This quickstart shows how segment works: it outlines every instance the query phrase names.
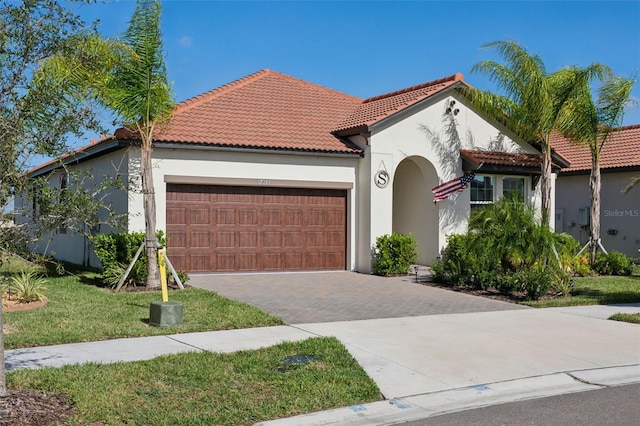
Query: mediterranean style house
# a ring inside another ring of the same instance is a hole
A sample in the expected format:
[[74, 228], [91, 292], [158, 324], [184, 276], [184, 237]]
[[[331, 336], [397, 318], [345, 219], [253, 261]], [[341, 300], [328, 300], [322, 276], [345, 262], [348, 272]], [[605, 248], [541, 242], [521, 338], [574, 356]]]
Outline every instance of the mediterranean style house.
[[[154, 176], [158, 228], [168, 233], [168, 253], [174, 267], [191, 273], [320, 270], [352, 270], [368, 273], [372, 271], [372, 251], [377, 237], [394, 232], [413, 234], [419, 244], [420, 264], [428, 264], [438, 256], [449, 234], [465, 232], [472, 207], [493, 202], [507, 192], [517, 192], [528, 202], [540, 209], [540, 152], [495, 121], [488, 120], [458, 90], [466, 85], [461, 73], [375, 97], [361, 99], [270, 70], [263, 70], [177, 104], [170, 124], [154, 137]], [[95, 177], [118, 174], [128, 178], [138, 176], [140, 154], [133, 134], [119, 128], [114, 134], [80, 149], [65, 160], [71, 167], [90, 169]], [[60, 259], [78, 263], [98, 264], [85, 236], [60, 234], [53, 236], [47, 247]], [[138, 191], [114, 191], [109, 200], [112, 209], [129, 214], [128, 231], [144, 230], [142, 196]], [[435, 203], [432, 188], [465, 175], [467, 184]], [[30, 176], [49, 176], [52, 185], [60, 181], [61, 169], [53, 162], [30, 171]], [[554, 166], [554, 180], [560, 166]]]
[[[624, 191], [634, 177], [640, 175], [640, 124], [620, 128], [611, 134], [605, 144], [600, 156], [601, 180], [601, 204], [600, 219], [602, 244], [606, 250], [616, 250], [634, 258], [639, 257], [640, 241], [640, 186], [626, 193]], [[561, 155], [570, 162], [570, 167], [562, 170], [556, 181], [556, 230], [570, 234], [583, 244], [589, 240], [590, 220], [590, 208], [589, 178], [591, 167], [591, 156], [589, 148], [585, 146], [579, 146], [564, 138], [557, 136], [552, 140], [552, 147]]]

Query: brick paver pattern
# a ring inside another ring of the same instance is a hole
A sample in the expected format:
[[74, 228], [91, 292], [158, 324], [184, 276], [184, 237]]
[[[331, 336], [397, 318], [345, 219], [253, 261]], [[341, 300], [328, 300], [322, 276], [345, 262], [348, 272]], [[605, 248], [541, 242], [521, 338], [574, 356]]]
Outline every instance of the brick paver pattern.
[[228, 298], [244, 302], [257, 307], [266, 312], [279, 317], [287, 324], [294, 324], [387, 318], [522, 309], [527, 307], [465, 294], [415, 283], [415, 276], [389, 278], [344, 271], [337, 272], [241, 274], [228, 274], [194, 275], [187, 284], [212, 291]]

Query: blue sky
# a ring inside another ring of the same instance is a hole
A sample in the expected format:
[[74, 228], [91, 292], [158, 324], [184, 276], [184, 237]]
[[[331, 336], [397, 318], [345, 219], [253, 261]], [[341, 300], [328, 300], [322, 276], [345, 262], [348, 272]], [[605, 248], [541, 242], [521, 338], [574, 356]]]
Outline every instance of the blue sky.
[[[202, 1], [162, 1], [163, 9], [162, 27], [168, 76], [173, 85], [176, 100], [181, 101], [262, 69], [268, 68], [339, 91], [365, 98], [461, 72], [469, 84], [482, 89], [493, 89], [484, 75], [470, 73], [471, 67], [481, 59], [498, 59], [481, 45], [490, 41], [512, 39], [527, 47], [530, 52], [540, 54], [549, 72], [571, 65], [585, 66], [593, 62], [601, 62], [611, 67], [616, 74], [640, 77], [640, 1], [297, 1]], [[103, 4], [79, 5], [80, 14], [89, 22], [99, 18], [101, 32], [108, 36], [122, 35], [135, 8], [134, 0], [106, 0]], [[624, 124], [640, 124], [640, 106], [634, 106], [625, 116]], [[640, 82], [631, 95], [640, 103]]]

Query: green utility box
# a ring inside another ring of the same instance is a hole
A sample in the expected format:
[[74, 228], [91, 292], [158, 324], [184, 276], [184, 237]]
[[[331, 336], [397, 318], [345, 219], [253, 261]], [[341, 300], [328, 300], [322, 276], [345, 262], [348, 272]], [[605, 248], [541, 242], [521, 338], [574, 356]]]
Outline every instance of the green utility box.
[[153, 326], [161, 326], [159, 327], [168, 326], [181, 325], [183, 321], [183, 306], [181, 303], [173, 302], [151, 302], [150, 307], [150, 315], [149, 324]]

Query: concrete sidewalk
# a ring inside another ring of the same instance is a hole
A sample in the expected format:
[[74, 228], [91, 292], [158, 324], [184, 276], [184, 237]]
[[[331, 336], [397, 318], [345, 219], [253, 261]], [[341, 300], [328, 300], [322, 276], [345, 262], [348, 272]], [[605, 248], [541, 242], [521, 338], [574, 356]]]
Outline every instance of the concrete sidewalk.
[[388, 424], [393, 421], [414, 419], [476, 406], [584, 390], [600, 386], [640, 382], [640, 326], [601, 319], [617, 312], [640, 312], [640, 305], [546, 309], [530, 309], [322, 323], [136, 338], [12, 350], [5, 352], [6, 369], [10, 370], [90, 362], [112, 362], [150, 359], [162, 354], [199, 351], [231, 352], [270, 346], [283, 341], [296, 341], [316, 336], [336, 336], [378, 385], [387, 401], [274, 421], [268, 424]]

